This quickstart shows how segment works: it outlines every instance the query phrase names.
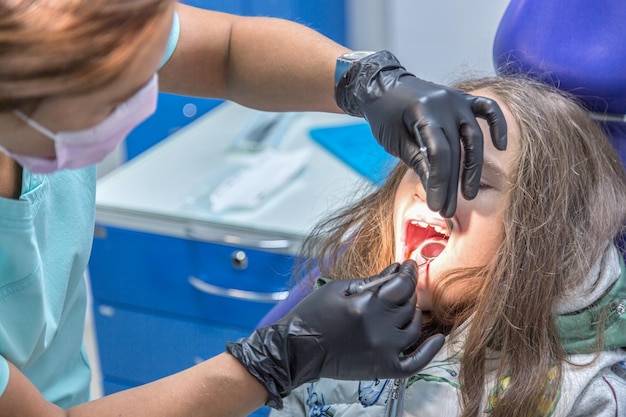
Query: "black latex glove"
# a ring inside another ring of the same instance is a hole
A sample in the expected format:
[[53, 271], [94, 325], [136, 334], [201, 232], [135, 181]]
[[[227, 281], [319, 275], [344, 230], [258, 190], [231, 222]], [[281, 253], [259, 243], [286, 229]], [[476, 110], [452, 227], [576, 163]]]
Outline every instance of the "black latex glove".
[[[256, 330], [253, 334], [239, 342], [227, 344], [227, 351], [236, 357], [269, 393], [268, 405], [277, 408], [282, 408], [282, 398], [299, 385], [324, 377], [336, 379], [353, 380], [385, 378], [403, 378], [415, 374], [432, 359], [444, 343], [443, 335], [432, 336], [413, 352], [403, 352], [410, 346], [415, 343], [421, 333], [421, 312], [416, 307], [415, 291], [417, 267], [414, 261], [410, 260], [401, 265], [394, 264], [387, 268], [379, 275], [365, 279], [331, 281], [309, 295], [298, 304], [284, 317], [272, 325]], [[358, 286], [384, 275], [394, 275], [389, 281], [358, 293]]]
[[507, 143], [505, 118], [496, 102], [488, 98], [472, 96], [459, 91], [419, 79], [404, 69], [392, 53], [383, 51], [368, 56], [351, 65], [336, 85], [335, 98], [338, 106], [348, 114], [365, 118], [369, 123], [374, 136], [387, 152], [399, 158], [416, 171], [424, 184], [429, 208], [445, 217], [451, 217], [456, 209], [458, 185], [462, 145], [464, 152], [461, 190], [466, 199], [473, 199], [478, 192], [483, 161], [483, 137], [476, 116], [488, 120], [492, 142], [497, 149], [504, 150]]

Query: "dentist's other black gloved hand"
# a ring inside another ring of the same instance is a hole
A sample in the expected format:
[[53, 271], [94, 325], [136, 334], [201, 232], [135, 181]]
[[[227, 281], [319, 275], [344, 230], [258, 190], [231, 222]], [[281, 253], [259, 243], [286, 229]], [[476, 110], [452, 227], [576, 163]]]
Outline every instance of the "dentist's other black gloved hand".
[[[496, 149], [505, 150], [507, 142], [505, 117], [496, 102], [488, 98], [472, 96], [459, 91], [419, 79], [404, 69], [393, 54], [386, 50], [368, 56], [352, 64], [336, 85], [335, 98], [339, 107], [348, 114], [363, 117], [369, 122], [374, 136], [387, 152], [399, 158], [418, 173], [424, 185], [429, 208], [445, 217], [451, 217], [456, 209], [458, 185], [462, 145], [464, 153], [461, 190], [465, 198], [472, 199], [478, 192], [483, 161], [483, 136], [475, 117], [485, 118], [488, 122], [492, 141]], [[427, 149], [427, 155], [419, 150], [422, 145]]]
[[[239, 342], [227, 344], [227, 350], [265, 387], [269, 394], [268, 406], [282, 408], [282, 399], [299, 385], [322, 378], [352, 380], [386, 378], [403, 378], [415, 374], [432, 359], [444, 343], [444, 335], [434, 335], [413, 352], [404, 352], [407, 348], [416, 342], [421, 332], [421, 312], [416, 307], [415, 289], [418, 266], [410, 259], [401, 265], [393, 264], [376, 276], [364, 279], [331, 281], [309, 295], [298, 304], [284, 317], [272, 325], [256, 330], [253, 334]], [[393, 277], [388, 281], [358, 293], [358, 286], [387, 274]]]

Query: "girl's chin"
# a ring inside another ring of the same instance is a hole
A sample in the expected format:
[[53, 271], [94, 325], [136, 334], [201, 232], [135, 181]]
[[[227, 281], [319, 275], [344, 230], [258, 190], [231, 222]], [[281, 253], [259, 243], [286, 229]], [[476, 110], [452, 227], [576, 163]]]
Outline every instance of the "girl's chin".
[[430, 264], [420, 266], [418, 273], [416, 289], [417, 299], [418, 297], [417, 306], [421, 309], [425, 311], [430, 309], [430, 273], [429, 268]]

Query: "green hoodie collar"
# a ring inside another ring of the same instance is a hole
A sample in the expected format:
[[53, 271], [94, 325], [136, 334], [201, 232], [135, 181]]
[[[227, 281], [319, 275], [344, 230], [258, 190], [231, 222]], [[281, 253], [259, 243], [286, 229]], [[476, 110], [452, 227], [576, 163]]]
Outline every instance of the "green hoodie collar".
[[[607, 293], [597, 300], [594, 304], [583, 310], [569, 314], [559, 315], [556, 320], [556, 327], [564, 348], [568, 354], [577, 354], [592, 353], [603, 350], [613, 350], [619, 348], [626, 347], [626, 269], [623, 258], [619, 255], [620, 271], [620, 276]], [[599, 345], [597, 339], [599, 325], [603, 327], [604, 333], [603, 345]]]

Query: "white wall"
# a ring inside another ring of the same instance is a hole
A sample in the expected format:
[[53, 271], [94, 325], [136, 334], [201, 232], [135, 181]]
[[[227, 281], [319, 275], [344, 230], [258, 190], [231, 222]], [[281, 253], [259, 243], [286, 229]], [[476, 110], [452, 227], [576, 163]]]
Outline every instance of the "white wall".
[[447, 83], [465, 75], [485, 75], [494, 73], [491, 53], [496, 30], [509, 0], [348, 0], [347, 6], [348, 24], [348, 46], [354, 49], [376, 50], [387, 49], [394, 53], [406, 68], [420, 78], [440, 83]]

